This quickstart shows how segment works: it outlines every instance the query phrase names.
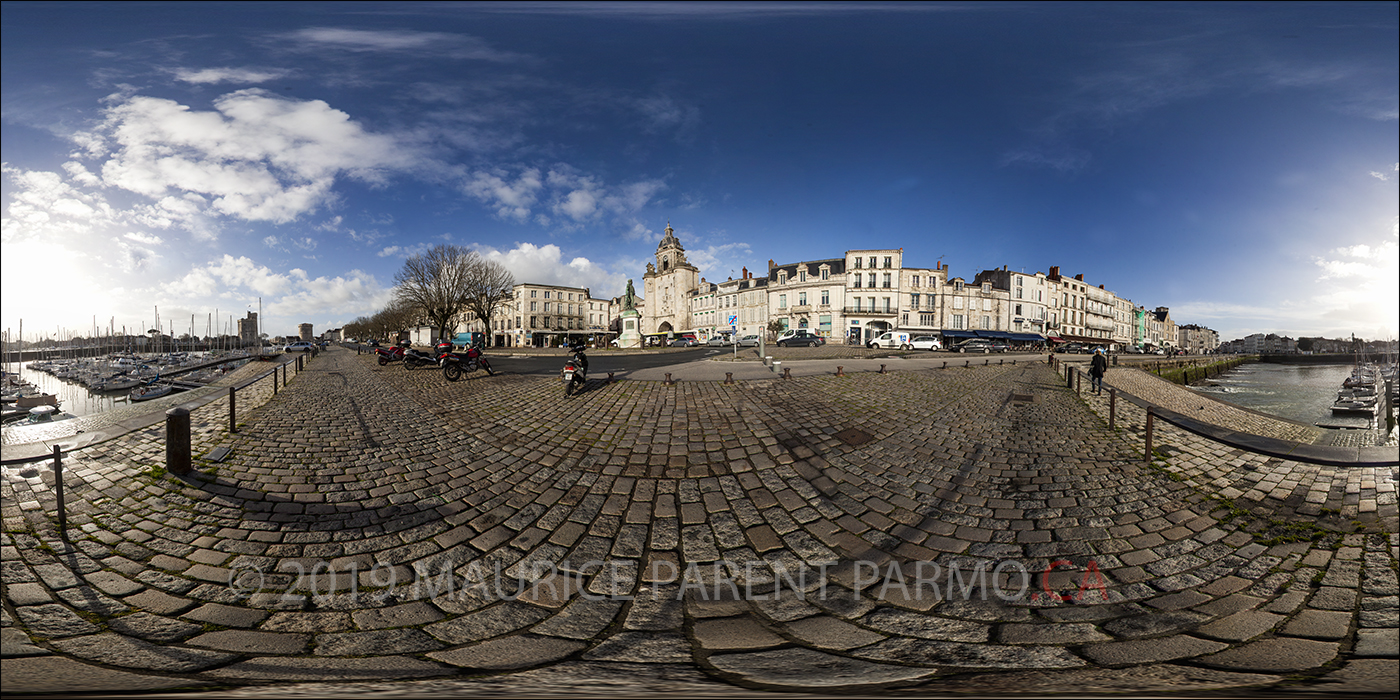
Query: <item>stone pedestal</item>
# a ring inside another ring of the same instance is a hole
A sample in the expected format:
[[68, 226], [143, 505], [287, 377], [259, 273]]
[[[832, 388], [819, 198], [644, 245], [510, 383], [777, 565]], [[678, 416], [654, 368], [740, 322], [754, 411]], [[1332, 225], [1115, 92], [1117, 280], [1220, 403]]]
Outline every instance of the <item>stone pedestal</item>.
[[643, 339], [640, 333], [640, 313], [634, 309], [628, 309], [621, 313], [622, 330], [618, 338], [619, 348], [641, 348], [643, 344]]

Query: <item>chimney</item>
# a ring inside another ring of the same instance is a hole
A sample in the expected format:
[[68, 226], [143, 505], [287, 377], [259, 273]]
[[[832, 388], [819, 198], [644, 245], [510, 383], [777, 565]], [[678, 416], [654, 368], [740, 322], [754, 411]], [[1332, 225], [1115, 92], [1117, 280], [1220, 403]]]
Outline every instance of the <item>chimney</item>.
[[770, 271], [775, 267], [774, 262], [771, 258], [768, 262], [768, 264]]
[[1102, 290], [1106, 289], [1104, 288], [1106, 287], [1102, 284], [1098, 287]]
[[1082, 273], [1075, 275], [1075, 280], [1083, 282], [1083, 273]]
[[741, 279], [748, 279], [749, 277], [749, 273], [746, 267], [746, 266], [742, 268], [742, 272]]

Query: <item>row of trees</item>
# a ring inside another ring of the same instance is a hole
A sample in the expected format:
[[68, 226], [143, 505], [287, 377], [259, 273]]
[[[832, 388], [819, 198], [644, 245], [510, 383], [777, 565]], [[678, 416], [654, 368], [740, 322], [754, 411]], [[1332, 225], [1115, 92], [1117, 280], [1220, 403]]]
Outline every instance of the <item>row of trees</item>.
[[395, 278], [395, 297], [387, 307], [371, 316], [359, 318], [343, 327], [343, 333], [349, 338], [384, 338], [424, 324], [434, 329], [434, 337], [445, 337], [460, 324], [474, 317], [481, 320], [488, 330], [491, 326], [492, 316], [501, 302], [511, 299], [514, 276], [499, 263], [485, 258], [475, 251], [454, 245], [439, 245], [426, 252], [408, 258]]

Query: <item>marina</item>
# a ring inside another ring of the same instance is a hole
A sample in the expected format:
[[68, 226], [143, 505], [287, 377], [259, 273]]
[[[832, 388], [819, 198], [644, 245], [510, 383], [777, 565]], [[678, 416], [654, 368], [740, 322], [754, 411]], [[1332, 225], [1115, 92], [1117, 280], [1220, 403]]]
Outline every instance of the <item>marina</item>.
[[1394, 428], [1386, 426], [1387, 414], [1395, 405], [1393, 394], [1396, 388], [1393, 366], [1388, 372], [1377, 366], [1320, 365], [1249, 363], [1193, 387], [1197, 391], [1239, 406], [1275, 416], [1328, 429], [1350, 431], [1375, 431], [1385, 441], [1394, 441]]

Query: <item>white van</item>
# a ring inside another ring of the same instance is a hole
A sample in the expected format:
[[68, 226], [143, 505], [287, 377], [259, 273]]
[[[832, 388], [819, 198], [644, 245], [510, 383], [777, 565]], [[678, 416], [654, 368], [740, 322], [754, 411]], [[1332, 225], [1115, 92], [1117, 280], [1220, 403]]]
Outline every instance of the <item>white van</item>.
[[906, 332], [887, 332], [867, 342], [867, 347], [872, 348], [891, 349], [889, 348], [907, 349], [911, 349], [910, 340], [910, 334]]

